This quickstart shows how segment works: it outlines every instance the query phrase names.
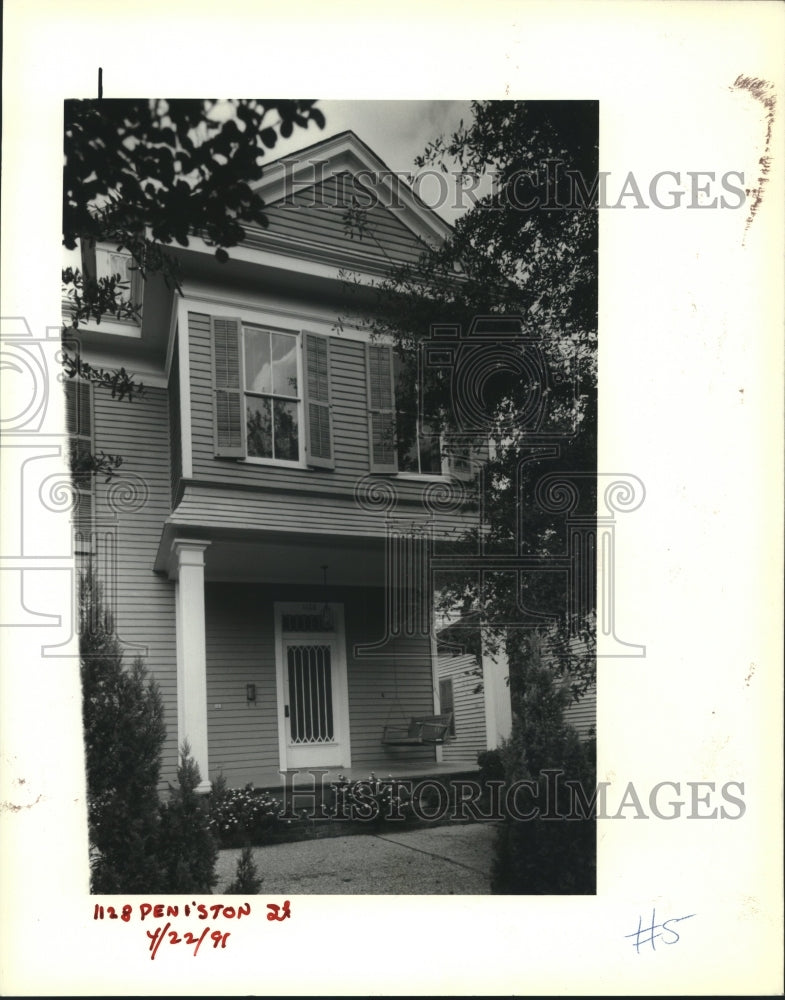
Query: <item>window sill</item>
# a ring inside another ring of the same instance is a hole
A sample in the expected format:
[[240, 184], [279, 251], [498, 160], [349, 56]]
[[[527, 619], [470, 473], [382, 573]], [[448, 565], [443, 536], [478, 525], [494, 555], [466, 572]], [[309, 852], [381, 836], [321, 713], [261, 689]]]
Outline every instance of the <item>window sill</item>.
[[426, 481], [450, 481], [453, 477], [448, 473], [424, 473], [404, 472], [388, 473], [399, 480]]
[[307, 470], [309, 467], [302, 461], [294, 461], [271, 459], [253, 456], [249, 456], [244, 458], [237, 458], [236, 461], [244, 464], [271, 467]]

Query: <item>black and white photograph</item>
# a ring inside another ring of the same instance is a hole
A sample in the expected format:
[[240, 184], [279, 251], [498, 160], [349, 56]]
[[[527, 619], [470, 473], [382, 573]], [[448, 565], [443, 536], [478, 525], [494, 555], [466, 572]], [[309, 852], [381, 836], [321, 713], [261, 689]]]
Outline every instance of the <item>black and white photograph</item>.
[[[142, 99], [65, 102], [64, 244], [74, 261], [65, 268], [63, 364], [72, 476], [91, 856], [91, 887], [101, 893], [208, 891], [306, 893], [594, 893], [595, 885], [594, 769], [595, 701], [597, 178], [597, 102], [347, 102]], [[361, 139], [364, 123], [387, 123], [385, 158], [415, 142], [424, 121], [451, 131], [430, 138], [408, 172], [395, 171]], [[301, 138], [305, 147], [276, 159], [277, 140]], [[635, 483], [614, 482], [629, 506]], [[357, 125], [329, 134], [331, 118]]]
[[[195, 5], [191, 23], [167, 8], [114, 18], [75, 12], [72, 23], [43, 0], [40, 34], [15, 4], [8, 25], [20, 42], [8, 71], [40, 113], [33, 131], [6, 97], [3, 199], [3, 756], [4, 990], [16, 995], [530, 993], [758, 992], [776, 989], [783, 904], [771, 892], [781, 861], [781, 803], [766, 785], [781, 767], [775, 550], [781, 554], [781, 329], [782, 173], [781, 68], [770, 34], [783, 17], [774, 4], [683, 4], [685, 20], [645, 0], [615, 24], [616, 4], [520, 4], [521, 23], [505, 3], [449, 31], [448, 8], [436, 4], [420, 21], [273, 16], [247, 8], [222, 16]], [[64, 73], [44, 81], [25, 57], [40, 47]], [[80, 26], [83, 52], [74, 66], [57, 47]], [[191, 57], [211, 39], [221, 54], [198, 69]], [[125, 38], [151, 73], [107, 45]], [[20, 197], [35, 211], [26, 232]]]

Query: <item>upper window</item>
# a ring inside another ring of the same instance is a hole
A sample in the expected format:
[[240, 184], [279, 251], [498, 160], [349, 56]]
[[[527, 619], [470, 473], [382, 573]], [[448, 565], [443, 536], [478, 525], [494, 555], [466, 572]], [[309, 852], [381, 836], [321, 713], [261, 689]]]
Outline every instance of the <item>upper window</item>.
[[298, 371], [298, 336], [293, 334], [245, 326], [243, 330], [245, 365], [245, 401], [247, 448], [247, 456], [294, 462], [300, 461], [300, 401]]
[[[143, 298], [143, 288], [141, 274], [129, 253], [111, 250], [105, 247], [96, 247], [85, 240], [82, 250], [82, 264], [85, 275], [96, 280], [113, 276], [119, 279], [117, 302], [122, 305], [136, 305], [140, 310]], [[132, 316], [126, 315], [114, 316], [107, 318], [127, 322], [139, 324], [139, 314]]]
[[240, 319], [214, 317], [211, 322], [212, 335], [215, 449], [216, 456], [242, 458], [299, 466], [305, 465], [332, 468], [334, 464], [329, 372], [329, 338], [307, 332], [281, 330], [242, 323]]
[[396, 400], [396, 411], [395, 424], [398, 471], [427, 475], [440, 475], [444, 473], [441, 439], [433, 424], [424, 419], [420, 419], [421, 406], [418, 392], [419, 386], [415, 379], [415, 384], [408, 392], [403, 380], [403, 364], [397, 355], [393, 356], [393, 369]]
[[368, 419], [371, 472], [406, 473], [429, 476], [452, 475], [468, 478], [472, 473], [469, 452], [466, 446], [446, 448], [444, 435], [437, 430], [434, 422], [421, 413], [428, 408], [421, 405], [418, 380], [403, 380], [403, 365], [389, 345], [369, 344], [366, 353], [367, 367]]
[[300, 468], [335, 468], [335, 440], [333, 422], [333, 391], [337, 386], [340, 393], [337, 411], [354, 471], [358, 457], [366, 448], [370, 472], [430, 477], [447, 475], [471, 479], [473, 459], [469, 449], [437, 431], [435, 422], [422, 418], [417, 386], [402, 377], [402, 366], [396, 364], [392, 347], [371, 342], [364, 345], [366, 393], [362, 396], [362, 368], [354, 364], [360, 345], [333, 345], [337, 363], [331, 363], [331, 337], [319, 334], [245, 321], [239, 317], [211, 317], [214, 441], [215, 456]]

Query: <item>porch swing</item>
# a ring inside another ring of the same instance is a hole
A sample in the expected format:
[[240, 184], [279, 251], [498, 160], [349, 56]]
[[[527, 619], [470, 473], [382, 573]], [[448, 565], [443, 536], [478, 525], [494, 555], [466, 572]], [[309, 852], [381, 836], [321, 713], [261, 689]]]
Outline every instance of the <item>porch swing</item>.
[[387, 746], [407, 746], [440, 745], [448, 741], [453, 716], [453, 712], [442, 714], [409, 717], [403, 711], [398, 694], [397, 659], [393, 654], [394, 692], [394, 701], [398, 708], [398, 713], [403, 721], [399, 723], [392, 723], [388, 720], [394, 711], [392, 705], [388, 712], [383, 729], [381, 744]]

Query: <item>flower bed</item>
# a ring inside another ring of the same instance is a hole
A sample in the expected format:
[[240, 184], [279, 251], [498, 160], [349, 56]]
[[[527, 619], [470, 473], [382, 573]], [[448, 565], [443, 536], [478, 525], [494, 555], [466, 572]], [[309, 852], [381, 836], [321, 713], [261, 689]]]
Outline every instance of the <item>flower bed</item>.
[[340, 774], [337, 782], [330, 784], [334, 796], [333, 817], [365, 825], [382, 825], [388, 823], [400, 824], [413, 818], [411, 797], [407, 789], [391, 776], [387, 779], [379, 779], [372, 773], [366, 778], [353, 781]]
[[[256, 846], [307, 839], [373, 832], [381, 828], [393, 830], [413, 826], [432, 826], [456, 819], [443, 796], [440, 811], [438, 796], [433, 799], [433, 789], [418, 789], [418, 785], [391, 776], [383, 779], [372, 773], [366, 778], [350, 779], [343, 775], [324, 789], [324, 800], [308, 790], [289, 790], [289, 798], [279, 798], [250, 784], [238, 789], [229, 789], [222, 777], [214, 781], [209, 803], [210, 827], [222, 848], [242, 847], [248, 844]], [[310, 798], [310, 808], [293, 811], [299, 791]], [[452, 803], [454, 793], [450, 786], [448, 792]], [[423, 785], [433, 784], [426, 780]]]
[[268, 842], [277, 826], [283, 809], [283, 803], [266, 792], [256, 791], [251, 783], [240, 789], [228, 789], [224, 778], [215, 780], [209, 804], [209, 821], [211, 830], [218, 839], [222, 847], [242, 846], [248, 843], [258, 845]]

